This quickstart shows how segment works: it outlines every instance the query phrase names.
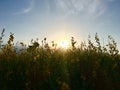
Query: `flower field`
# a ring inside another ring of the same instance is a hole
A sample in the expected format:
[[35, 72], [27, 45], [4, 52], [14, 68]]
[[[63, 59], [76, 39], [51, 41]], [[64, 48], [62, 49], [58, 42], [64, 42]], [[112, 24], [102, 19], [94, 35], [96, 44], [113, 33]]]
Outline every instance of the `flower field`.
[[72, 36], [71, 41], [71, 47], [65, 50], [58, 48], [57, 49], [57, 44], [55, 44], [53, 40], [51, 44], [47, 44], [47, 38], [44, 38], [40, 44], [37, 40], [31, 40], [31, 45], [27, 46], [23, 43], [22, 42], [20, 43], [22, 47], [27, 47], [25, 48], [21, 48], [18, 52], [15, 46], [14, 41], [14, 34], [10, 32], [10, 36], [7, 43], [3, 44], [2, 38], [4, 37], [4, 29], [2, 30], [0, 41], [0, 90], [120, 90], [120, 58], [119, 51], [117, 48], [117, 44], [114, 39], [110, 36], [108, 36], [109, 41], [106, 45], [102, 46], [100, 42], [100, 40], [97, 34], [95, 34], [95, 39], [94, 44], [89, 37], [88, 42], [81, 42], [80, 46], [76, 46], [76, 42]]

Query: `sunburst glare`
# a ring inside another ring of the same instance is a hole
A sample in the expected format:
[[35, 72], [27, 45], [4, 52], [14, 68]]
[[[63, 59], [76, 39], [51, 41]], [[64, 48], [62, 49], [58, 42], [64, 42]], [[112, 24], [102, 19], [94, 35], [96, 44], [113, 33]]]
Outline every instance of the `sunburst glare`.
[[69, 42], [65, 40], [64, 40], [58, 43], [59, 48], [60, 47], [65, 49], [69, 48]]

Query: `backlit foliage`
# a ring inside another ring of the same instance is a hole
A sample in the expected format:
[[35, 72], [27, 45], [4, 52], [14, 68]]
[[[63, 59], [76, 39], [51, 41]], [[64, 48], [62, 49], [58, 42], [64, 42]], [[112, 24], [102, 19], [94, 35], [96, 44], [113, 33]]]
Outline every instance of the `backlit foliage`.
[[22, 42], [20, 42], [20, 45], [24, 48], [20, 48], [19, 52], [17, 50], [13, 42], [14, 42], [14, 34], [10, 33], [9, 39], [5, 45], [3, 45], [3, 41], [2, 40], [4, 36], [4, 33], [5, 29], [3, 29], [3, 30], [0, 37], [0, 90], [119, 90], [120, 88], [120, 57], [119, 52], [117, 48], [117, 44], [114, 39], [110, 36], [108, 36], [109, 41], [107, 45], [103, 46], [101, 45], [100, 40], [97, 33], [95, 35], [95, 43], [92, 42], [89, 35], [88, 42], [89, 43], [83, 42], [81, 42], [80, 46], [76, 48], [76, 42], [72, 36], [71, 41], [71, 47], [66, 50], [63, 50], [59, 48], [57, 48], [57, 44], [53, 41], [49, 44], [48, 44], [46, 36], [39, 44], [38, 39], [34, 40], [32, 38], [31, 43], [28, 47]]

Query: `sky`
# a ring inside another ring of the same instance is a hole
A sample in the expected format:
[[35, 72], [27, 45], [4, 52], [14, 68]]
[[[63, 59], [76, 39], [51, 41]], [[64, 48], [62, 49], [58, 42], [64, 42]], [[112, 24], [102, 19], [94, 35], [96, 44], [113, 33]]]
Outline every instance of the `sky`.
[[0, 30], [1, 32], [3, 28], [7, 29], [5, 31], [5, 36], [4, 40], [8, 40], [10, 32], [14, 33], [15, 38], [15, 42], [20, 41], [27, 43], [29, 43], [32, 38], [34, 39], [39, 38], [40, 42], [44, 37], [47, 37], [48, 41], [52, 41], [53, 40], [57, 42], [64, 41], [64, 40], [68, 41], [73, 37], [79, 42], [86, 40], [87, 40], [89, 34], [92, 37], [94, 37], [95, 33], [99, 33], [98, 34], [101, 40], [107, 39], [107, 36], [110, 35], [120, 44], [119, 38], [120, 34], [120, 6], [120, 0], [0, 0]]

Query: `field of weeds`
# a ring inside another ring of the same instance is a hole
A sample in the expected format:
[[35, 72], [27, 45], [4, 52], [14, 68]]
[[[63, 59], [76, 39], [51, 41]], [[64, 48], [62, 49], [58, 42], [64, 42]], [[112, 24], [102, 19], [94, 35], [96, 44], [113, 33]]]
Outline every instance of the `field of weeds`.
[[[109, 41], [107, 45], [103, 46], [101, 44], [97, 34], [95, 36], [95, 43], [93, 43], [89, 38], [87, 44], [83, 41], [80, 46], [76, 48], [76, 42], [72, 36], [71, 41], [71, 47], [66, 50], [64, 50], [56, 48], [57, 46], [53, 41], [51, 46], [47, 43], [47, 39], [45, 37], [42, 41], [40, 45], [37, 40], [31, 40], [31, 45], [25, 48], [20, 48], [19, 53], [13, 43], [14, 39], [14, 36], [11, 32], [7, 43], [4, 46], [3, 43], [2, 39], [4, 36], [4, 29], [1, 34], [0, 41], [0, 90], [120, 90], [120, 57], [116, 42], [114, 40], [111, 36], [108, 36]], [[21, 46], [25, 47], [24, 43], [20, 42]]]

